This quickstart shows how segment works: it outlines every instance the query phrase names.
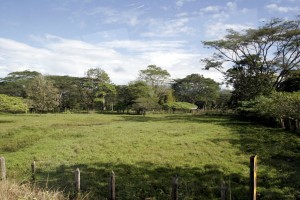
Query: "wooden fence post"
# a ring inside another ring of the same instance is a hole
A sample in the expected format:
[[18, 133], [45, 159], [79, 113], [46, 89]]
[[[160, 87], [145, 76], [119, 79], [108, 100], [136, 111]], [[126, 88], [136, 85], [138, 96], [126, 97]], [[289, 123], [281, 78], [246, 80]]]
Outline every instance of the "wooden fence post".
[[109, 200], [114, 200], [116, 199], [115, 190], [115, 174], [112, 170], [109, 181]]
[[178, 200], [178, 177], [176, 176], [177, 177], [173, 177], [172, 185], [172, 189], [171, 198], [173, 200]]
[[251, 156], [250, 159], [250, 200], [256, 200], [256, 195], [257, 179], [257, 155], [253, 156]]
[[76, 194], [77, 196], [80, 192], [80, 171], [78, 167], [75, 171], [75, 188]]
[[5, 158], [4, 157], [0, 157], [0, 161], [1, 175], [0, 180], [6, 180], [6, 173]]
[[34, 160], [31, 165], [32, 179], [33, 182], [35, 182], [35, 178], [36, 168], [36, 164]]
[[228, 187], [226, 183], [224, 182], [226, 181], [222, 181], [221, 186], [221, 200], [227, 200], [228, 198]]

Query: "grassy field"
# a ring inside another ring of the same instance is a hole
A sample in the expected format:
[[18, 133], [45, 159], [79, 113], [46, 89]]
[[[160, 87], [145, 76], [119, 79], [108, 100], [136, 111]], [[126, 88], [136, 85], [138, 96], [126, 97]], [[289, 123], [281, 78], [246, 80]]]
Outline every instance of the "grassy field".
[[73, 194], [73, 172], [78, 166], [81, 171], [81, 187], [84, 194], [88, 193], [88, 199], [106, 199], [108, 195], [107, 183], [110, 171], [114, 171], [116, 175], [116, 190], [118, 199], [142, 199], [149, 197], [156, 199], [170, 199], [172, 177], [177, 175], [179, 179], [179, 193], [180, 199], [219, 199], [220, 193], [220, 184], [222, 180], [230, 183], [232, 199], [247, 199], [249, 175], [249, 156], [258, 154], [258, 191], [261, 199], [295, 199], [300, 193], [300, 136], [277, 129], [268, 128], [246, 122], [242, 122], [225, 117], [200, 115], [198, 116], [186, 114], [137, 116], [131, 115], [75, 114], [16, 115], [0, 114], [0, 155], [6, 158], [8, 178], [24, 182], [30, 181], [30, 164], [35, 159], [37, 167], [37, 184], [44, 188], [61, 189], [67, 194]]

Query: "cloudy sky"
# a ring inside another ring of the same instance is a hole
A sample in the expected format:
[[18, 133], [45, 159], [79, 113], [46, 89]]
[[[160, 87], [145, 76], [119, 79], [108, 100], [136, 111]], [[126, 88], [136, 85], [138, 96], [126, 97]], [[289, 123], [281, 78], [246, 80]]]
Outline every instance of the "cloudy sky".
[[4, 77], [10, 72], [26, 70], [35, 70], [44, 74], [59, 75], [66, 75], [83, 77], [88, 69], [98, 67], [104, 69], [109, 75], [114, 84], [125, 84], [136, 79], [140, 70], [145, 69], [149, 64], [154, 64], [168, 70], [173, 78], [181, 78], [192, 73], [197, 73], [221, 81], [221, 75], [215, 71], [204, 71], [199, 59], [210, 56], [212, 52], [204, 48], [200, 41], [220, 39], [229, 28], [239, 30], [258, 27], [268, 20], [275, 17], [291, 19], [300, 13], [300, 0], [234, 0], [230, 1], [222, 0], [139, 0], [0, 0], [0, 77]]

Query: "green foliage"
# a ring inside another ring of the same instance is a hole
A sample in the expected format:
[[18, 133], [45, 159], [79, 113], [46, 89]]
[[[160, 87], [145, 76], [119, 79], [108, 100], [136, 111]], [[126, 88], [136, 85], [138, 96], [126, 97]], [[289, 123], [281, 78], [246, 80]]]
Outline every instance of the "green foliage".
[[22, 98], [18, 97], [12, 97], [4, 94], [0, 94], [0, 112], [4, 112], [19, 113], [24, 113], [28, 111], [28, 107], [27, 105]]
[[126, 110], [133, 109], [139, 113], [146, 110], [156, 109], [160, 107], [157, 96], [154, 93], [153, 88], [143, 81], [135, 81], [129, 83], [128, 86], [119, 86], [118, 89], [117, 102], [117, 106], [116, 104], [117, 109], [124, 111]]
[[138, 114], [141, 114], [148, 110], [157, 110], [161, 109], [161, 107], [158, 103], [156, 98], [148, 98], [142, 97], [137, 99], [136, 99], [134, 104], [132, 106], [133, 109], [137, 111]]
[[139, 80], [146, 82], [152, 89], [156, 97], [159, 104], [162, 105], [162, 104], [167, 102], [168, 101], [169, 93], [170, 95], [169, 90], [170, 90], [167, 85], [169, 81], [170, 75], [168, 71], [166, 70], [164, 70], [160, 67], [155, 66], [157, 65], [150, 65], [144, 70], [140, 70], [139, 75]]
[[26, 98], [27, 97], [26, 93], [26, 89], [31, 80], [37, 76], [42, 74], [35, 71], [30, 71], [26, 70], [24, 71], [20, 71], [9, 73], [6, 77], [2, 78], [0, 78], [0, 94], [6, 94], [10, 96], [14, 96]]
[[231, 107], [230, 100], [232, 95], [232, 91], [230, 90], [221, 90], [218, 97], [217, 96], [216, 103], [216, 108], [224, 110], [229, 108]]
[[197, 106], [193, 104], [186, 102], [168, 102], [170, 103], [165, 103], [163, 106], [164, 109], [167, 110], [172, 110], [174, 113], [176, 110], [189, 111], [192, 109], [197, 109]]
[[[263, 26], [256, 29], [249, 29], [239, 32], [229, 30], [227, 35], [223, 39], [214, 41], [207, 41], [203, 42], [204, 46], [215, 50], [216, 51], [211, 58], [206, 58], [201, 60], [206, 64], [205, 69], [215, 68], [223, 73], [228, 84], [232, 84], [234, 88], [233, 95], [233, 100], [236, 105], [240, 101], [247, 101], [261, 95], [268, 95], [274, 90], [279, 89], [281, 83], [288, 75], [290, 71], [299, 69], [300, 55], [300, 15], [296, 19], [292, 20], [278, 19], [274, 19], [267, 23]], [[223, 68], [227, 62], [231, 66], [226, 72]]]
[[300, 70], [293, 70], [288, 73], [286, 78], [280, 83], [278, 90], [280, 91], [287, 92], [291, 92], [300, 91]]
[[31, 101], [30, 100], [31, 104], [30, 107], [36, 111], [39, 112], [44, 112], [53, 111], [59, 107], [60, 102], [60, 98], [61, 96], [58, 89], [54, 87], [53, 82], [49, 80], [45, 77], [41, 75], [39, 75], [34, 78], [30, 83], [26, 89], [26, 92], [28, 97]]
[[46, 78], [52, 81], [54, 86], [54, 87], [58, 89], [60, 94], [61, 94], [60, 101], [60, 111], [73, 110], [82, 110], [86, 109], [86, 107], [84, 97], [83, 86], [86, 81], [86, 78], [75, 77], [65, 76], [55, 76], [49, 75], [51, 76], [46, 76]]
[[254, 108], [255, 108], [256, 112], [264, 116], [273, 117], [278, 119], [279, 118], [291, 118], [295, 119], [300, 120], [300, 92], [286, 93], [288, 92], [274, 92], [268, 97], [262, 96], [256, 99], [256, 104]]
[[[101, 107], [102, 111], [106, 109], [106, 104], [110, 104], [114, 102], [107, 102], [107, 100], [110, 94], [110, 96], [114, 96], [116, 92], [115, 86], [112, 84], [108, 74], [102, 69], [100, 68], [90, 68], [86, 73], [87, 78], [85, 83], [84, 84], [84, 90], [85, 98], [87, 99], [86, 103], [87, 101], [88, 108], [94, 110], [96, 107], [96, 103], [101, 103], [100, 107]], [[110, 100], [114, 101], [114, 98], [110, 98]]]
[[149, 65], [146, 70], [140, 70], [139, 79], [144, 81], [151, 86], [156, 90], [158, 87], [163, 85], [166, 84], [166, 83], [170, 77], [170, 75], [168, 71], [166, 70], [164, 70], [160, 67], [155, 66], [157, 65]]
[[[173, 84], [172, 85], [172, 89], [174, 90], [174, 94], [176, 98], [178, 101], [187, 102], [194, 104], [196, 104], [200, 107], [205, 108], [215, 102], [219, 94], [219, 84], [212, 79], [208, 78], [204, 78], [202, 75], [196, 74], [191, 74], [182, 79], [175, 79]], [[201, 103], [202, 105], [198, 104]]]
[[275, 127], [279, 127], [296, 132], [300, 132], [300, 92], [292, 92], [294, 93], [286, 92], [274, 92], [268, 96], [262, 96], [258, 97], [254, 100], [248, 101], [243, 101], [239, 102], [239, 105], [237, 109], [239, 115], [246, 117], [255, 121]]

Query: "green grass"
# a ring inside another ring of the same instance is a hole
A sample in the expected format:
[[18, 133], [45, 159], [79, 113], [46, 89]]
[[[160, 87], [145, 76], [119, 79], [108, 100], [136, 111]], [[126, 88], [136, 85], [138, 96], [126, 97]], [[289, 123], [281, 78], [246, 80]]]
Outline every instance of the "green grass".
[[37, 164], [37, 184], [41, 186], [55, 189], [59, 188], [67, 193], [73, 194], [73, 172], [78, 166], [81, 171], [81, 187], [83, 193], [89, 193], [89, 199], [105, 199], [108, 195], [107, 183], [111, 169], [116, 173], [116, 189], [118, 199], [142, 199], [149, 197], [156, 199], [170, 199], [172, 177], [177, 175], [179, 179], [179, 193], [180, 199], [219, 199], [220, 193], [220, 184], [222, 180], [230, 182], [231, 187], [232, 199], [247, 199], [249, 176], [249, 156], [258, 154], [258, 191], [261, 199], [295, 199], [300, 190], [300, 137], [294, 134], [245, 122], [233, 120], [227, 117], [213, 116], [193, 116], [188, 114], [135, 116], [131, 115], [75, 114], [16, 115], [1, 114], [0, 119], [0, 155], [6, 158], [7, 171], [9, 179], [15, 179], [26, 182], [30, 180], [30, 164], [34, 159]]

